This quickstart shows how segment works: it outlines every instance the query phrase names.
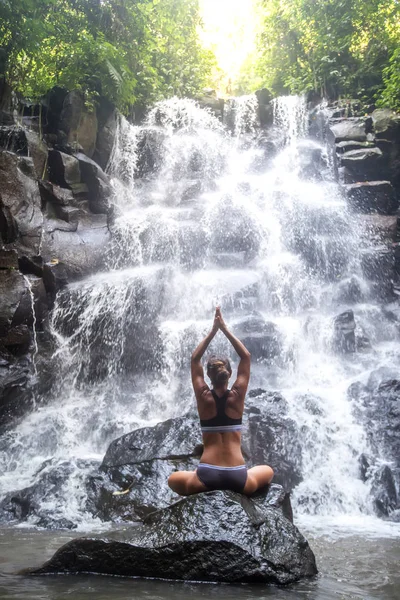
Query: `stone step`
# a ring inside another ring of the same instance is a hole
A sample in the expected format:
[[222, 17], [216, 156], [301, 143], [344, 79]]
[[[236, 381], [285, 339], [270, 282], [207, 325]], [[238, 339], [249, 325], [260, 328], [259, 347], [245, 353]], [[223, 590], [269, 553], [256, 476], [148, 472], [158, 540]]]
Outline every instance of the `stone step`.
[[384, 180], [377, 180], [373, 181], [365, 181], [342, 185], [350, 207], [353, 211], [365, 214], [377, 213], [383, 215], [391, 215], [395, 213], [399, 206], [394, 189], [390, 181]]

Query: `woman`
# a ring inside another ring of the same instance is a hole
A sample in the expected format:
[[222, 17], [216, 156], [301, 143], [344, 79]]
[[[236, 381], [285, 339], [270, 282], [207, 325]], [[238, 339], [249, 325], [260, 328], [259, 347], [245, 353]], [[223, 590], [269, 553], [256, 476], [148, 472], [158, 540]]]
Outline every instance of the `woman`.
[[[192, 382], [196, 398], [202, 431], [204, 448], [197, 471], [179, 471], [172, 474], [168, 481], [170, 488], [177, 493], [184, 496], [216, 489], [228, 489], [248, 495], [252, 494], [258, 489], [270, 483], [274, 473], [270, 465], [257, 466], [247, 470], [241, 450], [241, 434], [245, 395], [247, 390], [250, 374], [250, 354], [243, 344], [229, 331], [222, 317], [220, 310], [217, 306], [212, 330], [198, 346], [192, 354], [191, 363]], [[224, 358], [212, 357], [207, 364], [207, 374], [212, 384], [212, 389], [206, 384], [201, 359], [219, 329], [228, 338], [240, 358], [236, 380], [231, 389], [228, 389], [228, 382], [232, 373], [229, 361]]]

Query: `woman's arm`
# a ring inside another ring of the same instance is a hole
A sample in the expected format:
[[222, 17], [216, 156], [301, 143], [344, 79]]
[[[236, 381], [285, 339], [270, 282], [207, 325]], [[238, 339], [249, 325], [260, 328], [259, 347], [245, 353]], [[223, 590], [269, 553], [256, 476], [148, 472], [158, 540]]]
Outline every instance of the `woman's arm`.
[[219, 327], [230, 342], [239, 356], [240, 360], [238, 367], [236, 380], [232, 387], [234, 389], [244, 398], [246, 393], [250, 377], [251, 354], [240, 340], [230, 332], [224, 321], [219, 307], [217, 307], [216, 316], [219, 322]]
[[204, 338], [192, 353], [191, 362], [191, 371], [192, 383], [196, 396], [201, 395], [204, 391], [209, 389], [209, 388], [204, 379], [204, 372], [201, 360], [210, 343], [216, 334], [219, 328], [219, 321], [217, 318], [217, 311], [216, 311], [212, 328], [208, 335]]

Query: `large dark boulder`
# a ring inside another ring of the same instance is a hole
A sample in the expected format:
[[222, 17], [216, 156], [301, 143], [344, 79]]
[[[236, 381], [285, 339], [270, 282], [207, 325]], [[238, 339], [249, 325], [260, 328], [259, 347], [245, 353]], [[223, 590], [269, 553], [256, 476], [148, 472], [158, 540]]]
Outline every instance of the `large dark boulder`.
[[381, 150], [377, 147], [352, 150], [344, 153], [340, 158], [340, 165], [345, 168], [345, 175], [344, 177], [345, 183], [376, 180], [384, 180], [389, 178], [389, 169], [387, 160]]
[[[88, 497], [87, 509], [104, 520], [125, 521], [140, 520], [151, 511], [168, 506], [177, 497], [167, 485], [168, 475], [177, 470], [195, 470], [202, 452], [202, 439], [198, 418], [187, 416], [162, 422], [153, 427], [138, 429], [112, 442], [105, 456], [99, 472], [89, 477], [87, 481]], [[288, 408], [286, 401], [279, 394], [266, 392], [262, 390], [253, 390], [247, 404], [245, 413], [242, 449], [249, 467], [259, 464], [270, 464], [275, 470], [275, 481], [289, 491], [301, 481], [302, 454], [296, 424], [287, 416]]]
[[[114, 108], [107, 111], [105, 117], [104, 123], [99, 118], [99, 128], [96, 143], [96, 147], [93, 158], [100, 166], [104, 170], [106, 168], [112, 153], [117, 132], [119, 116], [117, 110]], [[103, 113], [98, 116], [102, 117]]]
[[35, 175], [32, 159], [25, 157], [20, 157], [12, 153], [5, 151], [0, 153], [0, 235], [4, 244], [12, 244], [18, 252], [19, 256], [38, 254], [42, 235], [43, 217], [41, 210], [41, 199]]
[[356, 324], [354, 318], [354, 314], [352, 310], [349, 310], [336, 316], [333, 323], [334, 327], [332, 342], [333, 347], [337, 352], [345, 354], [356, 352], [356, 343], [355, 332]]
[[111, 533], [106, 537], [77, 539], [65, 545], [42, 567], [29, 571], [35, 575], [54, 573], [91, 573], [155, 578], [232, 583], [247, 582], [288, 584], [317, 573], [314, 555], [305, 539], [296, 528], [275, 505], [269, 505], [269, 494], [257, 502], [232, 492], [217, 491], [197, 495], [183, 499], [169, 507], [148, 516], [142, 527]]
[[373, 503], [378, 516], [395, 520], [400, 520], [400, 498], [398, 490], [400, 489], [400, 381], [393, 379], [385, 380], [385, 376], [390, 376], [390, 369], [379, 369], [372, 373], [367, 384], [355, 383], [349, 389], [348, 394], [353, 401], [356, 414], [365, 427], [370, 447], [370, 455], [363, 460], [367, 462], [367, 469], [364, 468], [366, 480], [370, 480]]
[[363, 142], [367, 140], [365, 120], [361, 118], [350, 118], [348, 119], [341, 119], [337, 122], [333, 122], [330, 126], [330, 130], [335, 142], [348, 141], [359, 141]]
[[47, 219], [43, 237], [42, 256], [44, 261], [48, 264], [61, 262], [65, 271], [65, 276], [62, 280], [80, 278], [104, 267], [107, 255], [107, 249], [110, 239], [110, 233], [108, 228], [106, 215], [96, 215], [89, 213], [84, 213], [68, 221], [64, 219]]
[[65, 96], [58, 124], [59, 130], [59, 137], [62, 144], [76, 149], [81, 148], [85, 154], [91, 157], [95, 150], [98, 125], [96, 111], [87, 109], [84, 96], [81, 92], [75, 90], [70, 92]]
[[[77, 524], [65, 517], [64, 497], [60, 490], [71, 484], [70, 479], [76, 476], [77, 468], [86, 470], [98, 465], [95, 463], [82, 460], [62, 461], [55, 459], [50, 459], [43, 462], [35, 473], [34, 484], [15, 492], [9, 492], [2, 499], [0, 503], [0, 518], [2, 522], [11, 523], [29, 521], [31, 525], [48, 529], [75, 529]], [[55, 448], [57, 442], [49, 428], [47, 443], [52, 442]]]
[[378, 138], [389, 140], [395, 140], [400, 141], [400, 115], [388, 108], [382, 108], [374, 110], [371, 116], [372, 116], [373, 125], [375, 136]]
[[377, 213], [385, 215], [389, 215], [394, 214], [397, 209], [399, 204], [395, 194], [395, 190], [389, 181], [366, 181], [345, 185], [344, 188], [349, 205], [355, 212], [364, 213]]
[[283, 345], [280, 333], [276, 325], [270, 322], [266, 322], [262, 316], [256, 313], [245, 318], [235, 325], [234, 330], [235, 334], [239, 337], [251, 353], [254, 360], [259, 361], [267, 361], [279, 357], [283, 351]]
[[[32, 407], [32, 390], [28, 387], [31, 373], [31, 366], [30, 362], [26, 357], [16, 358], [9, 353], [2, 350], [0, 345], [0, 433], [4, 433], [6, 426], [16, 418], [22, 416], [28, 409]], [[7, 447], [1, 450], [7, 452]]]
[[109, 201], [111, 194], [111, 188], [109, 180], [105, 173], [97, 163], [81, 153], [77, 153], [76, 156], [79, 162], [79, 168], [81, 173], [82, 181], [87, 185], [88, 191], [89, 208], [94, 213], [107, 213], [109, 208]]

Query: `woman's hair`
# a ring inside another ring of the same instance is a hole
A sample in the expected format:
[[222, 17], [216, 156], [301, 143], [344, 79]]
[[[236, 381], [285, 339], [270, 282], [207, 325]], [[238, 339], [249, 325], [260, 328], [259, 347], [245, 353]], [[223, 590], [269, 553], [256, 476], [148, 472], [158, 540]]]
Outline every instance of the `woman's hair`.
[[213, 355], [208, 359], [207, 364], [207, 374], [211, 381], [213, 385], [225, 383], [227, 381], [228, 381], [232, 373], [231, 366], [229, 360], [225, 357], [220, 357]]

